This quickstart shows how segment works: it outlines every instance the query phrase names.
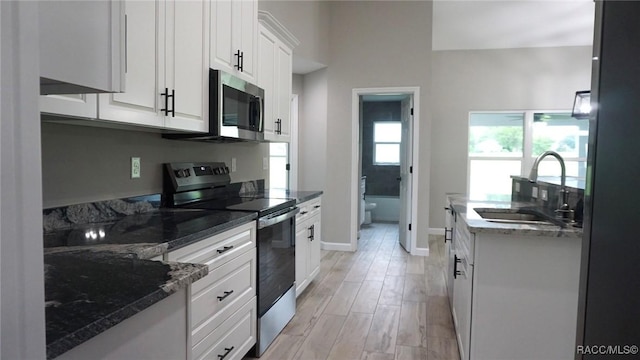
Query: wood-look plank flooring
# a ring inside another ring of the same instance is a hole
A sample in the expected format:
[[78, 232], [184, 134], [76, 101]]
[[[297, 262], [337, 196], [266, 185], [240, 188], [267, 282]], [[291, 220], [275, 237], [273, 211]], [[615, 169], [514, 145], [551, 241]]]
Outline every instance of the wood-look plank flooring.
[[433, 236], [429, 238], [430, 255], [426, 257], [410, 256], [398, 243], [398, 224], [374, 223], [362, 229], [357, 252], [322, 251], [321, 269], [319, 275], [298, 298], [296, 315], [260, 359], [265, 360], [307, 359], [360, 360], [460, 360], [448, 301], [446, 296], [443, 237]]

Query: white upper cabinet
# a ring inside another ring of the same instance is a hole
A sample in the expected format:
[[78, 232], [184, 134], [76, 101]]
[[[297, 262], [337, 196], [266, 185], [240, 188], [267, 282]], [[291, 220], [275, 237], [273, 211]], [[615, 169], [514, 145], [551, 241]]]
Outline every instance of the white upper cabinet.
[[290, 117], [292, 82], [292, 49], [299, 44], [298, 40], [274, 18], [267, 12], [259, 11], [259, 54], [258, 85], [265, 90], [265, 109], [264, 126], [265, 140], [279, 142], [290, 142]]
[[69, 94], [67, 95], [42, 95], [39, 100], [40, 110], [42, 114], [49, 115], [63, 115], [67, 117], [73, 117], [91, 119], [97, 119], [97, 94]]
[[124, 19], [123, 2], [115, 0], [78, 1], [65, 1], [45, 0], [38, 2], [39, 10], [39, 21], [41, 94], [73, 94], [107, 92], [119, 92], [124, 90], [123, 64], [124, 60]]
[[256, 53], [258, 28], [258, 4], [256, 0], [211, 0], [211, 35], [210, 60], [209, 64], [211, 68], [225, 71], [250, 82], [255, 82], [256, 77], [257, 61]]
[[99, 96], [98, 117], [102, 120], [167, 129], [189, 131], [208, 131], [208, 66], [209, 44], [209, 2], [204, 0], [146, 1], [125, 1], [126, 41], [125, 74], [127, 85], [126, 93], [117, 94], [103, 94]]

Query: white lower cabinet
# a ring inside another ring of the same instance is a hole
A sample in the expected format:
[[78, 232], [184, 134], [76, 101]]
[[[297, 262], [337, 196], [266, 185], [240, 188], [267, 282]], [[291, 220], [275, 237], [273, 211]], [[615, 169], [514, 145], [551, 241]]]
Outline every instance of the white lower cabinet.
[[321, 248], [321, 241], [322, 237], [321, 228], [321, 198], [319, 197], [303, 203], [299, 205], [300, 212], [296, 217], [296, 248], [295, 252], [296, 290], [296, 298], [302, 293], [313, 279], [317, 276], [320, 270]]
[[580, 265], [581, 237], [558, 237], [530, 235], [516, 231], [504, 234], [472, 233], [460, 215], [455, 220], [452, 246], [453, 262], [448, 275], [454, 277], [452, 310], [461, 360], [508, 360], [569, 359], [574, 357]]
[[205, 264], [209, 265], [209, 274], [192, 285], [188, 303], [189, 325], [190, 359], [241, 359], [256, 342], [257, 335], [256, 270], [256, 226], [254, 221], [169, 253], [168, 260], [173, 261]]

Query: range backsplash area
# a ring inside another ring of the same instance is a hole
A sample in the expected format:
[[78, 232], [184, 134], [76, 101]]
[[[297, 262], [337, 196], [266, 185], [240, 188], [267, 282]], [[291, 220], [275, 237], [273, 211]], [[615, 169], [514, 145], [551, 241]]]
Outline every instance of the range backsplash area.
[[[231, 181], [236, 182], [247, 181], [255, 179], [268, 179], [269, 170], [263, 170], [263, 158], [269, 157], [269, 145], [265, 143], [209, 143], [163, 139], [160, 133], [143, 131], [110, 129], [90, 126], [72, 125], [42, 122], [42, 157], [43, 207], [47, 208], [114, 199], [125, 198], [162, 192], [162, 169], [163, 163], [171, 162], [218, 161], [227, 163], [230, 168], [232, 158], [236, 158], [237, 170], [231, 174]], [[141, 157], [141, 178], [131, 179], [131, 157]]]
[[[547, 214], [553, 214], [558, 207], [561, 191], [560, 178], [554, 177], [539, 177], [538, 182], [531, 182], [528, 178], [519, 176], [511, 176], [512, 180], [512, 201], [534, 203], [543, 209]], [[573, 178], [567, 178], [565, 187], [569, 193], [567, 203], [572, 211], [574, 209], [574, 218], [577, 223], [582, 223], [583, 213], [584, 181]], [[547, 200], [542, 200], [541, 194], [543, 190], [547, 190]], [[533, 188], [537, 188], [537, 195], [535, 198]]]

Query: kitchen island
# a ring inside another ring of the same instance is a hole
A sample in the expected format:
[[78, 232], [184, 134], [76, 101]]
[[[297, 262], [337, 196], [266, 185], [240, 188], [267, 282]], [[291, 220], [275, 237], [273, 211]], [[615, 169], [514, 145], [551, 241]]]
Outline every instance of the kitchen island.
[[517, 202], [469, 202], [464, 196], [450, 195], [448, 199], [447, 227], [448, 255], [448, 284], [453, 317], [462, 360], [568, 359], [574, 356], [582, 229], [566, 223], [559, 227], [558, 222], [537, 221], [491, 221], [480, 216], [479, 212], [486, 211], [493, 213], [512, 213], [523, 211], [532, 213], [536, 210], [534, 204]]

